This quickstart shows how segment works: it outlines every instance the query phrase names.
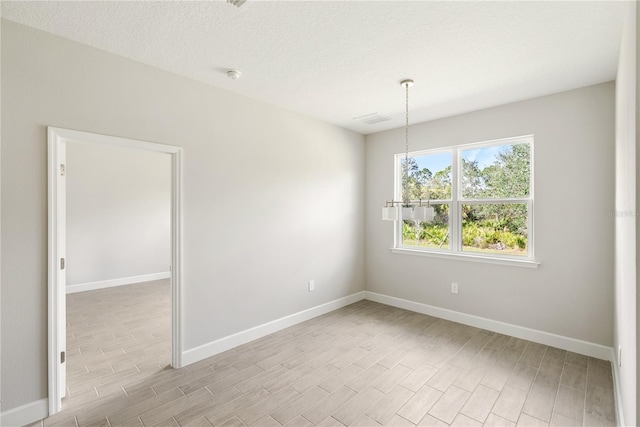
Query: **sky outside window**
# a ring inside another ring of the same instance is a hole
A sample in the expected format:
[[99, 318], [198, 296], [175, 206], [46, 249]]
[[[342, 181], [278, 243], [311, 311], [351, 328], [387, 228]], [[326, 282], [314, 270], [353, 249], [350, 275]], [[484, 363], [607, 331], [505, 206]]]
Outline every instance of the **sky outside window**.
[[426, 168], [434, 174], [438, 172], [443, 170], [448, 167], [452, 164], [451, 156], [451, 152], [444, 152], [442, 153], [425, 155], [421, 156], [417, 156], [413, 157], [415, 160], [420, 170], [421, 169]]

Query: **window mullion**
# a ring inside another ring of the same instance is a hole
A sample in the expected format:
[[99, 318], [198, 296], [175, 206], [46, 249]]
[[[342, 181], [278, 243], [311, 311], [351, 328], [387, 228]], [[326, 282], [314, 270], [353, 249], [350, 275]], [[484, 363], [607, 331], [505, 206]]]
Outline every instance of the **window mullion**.
[[[394, 200], [402, 200], [402, 172], [401, 155], [397, 154], [395, 157], [394, 172], [396, 176], [395, 181], [396, 185], [394, 189]], [[395, 244], [396, 247], [403, 247], [403, 222], [400, 216], [400, 220], [395, 222], [395, 226], [396, 225], [394, 234]], [[400, 209], [400, 215], [402, 211]]]
[[529, 200], [527, 204], [527, 235], [528, 239], [527, 246], [528, 257], [533, 259], [534, 255], [533, 250], [534, 246], [533, 227], [534, 223], [533, 212], [533, 200]]
[[498, 198], [476, 199], [467, 199], [461, 198], [460, 202], [464, 204], [509, 204], [528, 203], [533, 199], [529, 198]]
[[459, 198], [461, 186], [460, 169], [460, 157], [458, 148], [457, 149], [452, 150], [452, 184], [451, 195], [452, 199], [450, 207], [450, 216], [449, 220], [451, 240], [451, 250], [455, 252], [461, 252], [461, 223]]

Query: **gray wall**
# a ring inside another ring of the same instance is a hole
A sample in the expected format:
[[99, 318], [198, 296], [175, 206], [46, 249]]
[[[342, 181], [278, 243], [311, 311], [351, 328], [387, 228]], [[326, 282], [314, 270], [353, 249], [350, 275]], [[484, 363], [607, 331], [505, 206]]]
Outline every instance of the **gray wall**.
[[[635, 59], [636, 45], [635, 3], [629, 3], [629, 9], [622, 39], [616, 85], [616, 97], [615, 192], [615, 286], [614, 351], [616, 358], [614, 367], [618, 370], [620, 393], [619, 397], [622, 407], [625, 425], [636, 425], [636, 323], [636, 276], [637, 272], [636, 259], [636, 152], [636, 101], [635, 97], [636, 73], [636, 63]], [[617, 359], [619, 347], [622, 354], [621, 360]]]
[[[47, 214], [46, 125], [176, 145], [184, 147], [184, 340], [185, 350], [364, 289], [364, 235], [362, 209], [364, 202], [364, 138], [358, 134], [113, 55], [4, 20], [2, 24], [2, 163], [1, 167], [2, 341], [2, 412], [47, 396], [46, 350], [47, 346]], [[316, 279], [316, 292], [307, 292], [307, 280]]]
[[[390, 253], [389, 248], [393, 247], [393, 224], [380, 219], [380, 212], [385, 200], [393, 197], [393, 155], [404, 151], [402, 128], [366, 136], [366, 290], [608, 346], [613, 344], [613, 248], [614, 219], [609, 213], [614, 208], [614, 83], [607, 83], [412, 126], [409, 133], [411, 150], [428, 149], [534, 133], [535, 179], [535, 258], [543, 263], [535, 269]], [[459, 295], [450, 294], [450, 282], [459, 282]]]
[[66, 149], [67, 217], [67, 286], [156, 273], [169, 272], [171, 249], [171, 171], [170, 156], [166, 154], [94, 144], [68, 143]]

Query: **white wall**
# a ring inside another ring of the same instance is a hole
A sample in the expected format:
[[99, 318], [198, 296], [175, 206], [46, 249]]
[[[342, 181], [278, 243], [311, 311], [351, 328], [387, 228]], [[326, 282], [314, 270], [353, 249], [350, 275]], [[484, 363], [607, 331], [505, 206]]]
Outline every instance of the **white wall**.
[[137, 276], [169, 272], [170, 267], [171, 191], [171, 166], [168, 154], [92, 144], [68, 143], [66, 151], [67, 216], [67, 285], [72, 287], [83, 284], [129, 278]]
[[[47, 346], [47, 218], [46, 125], [175, 145], [184, 147], [184, 342], [185, 350], [364, 289], [364, 234], [362, 208], [364, 201], [364, 138], [359, 134], [215, 88], [7, 21], [2, 23], [2, 216], [1, 221], [2, 285], [2, 412], [47, 396], [46, 350]], [[307, 280], [316, 279], [316, 292], [307, 292]]]
[[[411, 150], [427, 149], [529, 134], [535, 134], [535, 258], [543, 263], [536, 269], [390, 253], [393, 244], [393, 223], [380, 220], [380, 212], [385, 200], [393, 197], [393, 155], [404, 151], [402, 128], [370, 135], [366, 137], [366, 278], [367, 290], [409, 300], [607, 346], [612, 346], [613, 312], [613, 246], [614, 220], [610, 214], [614, 205], [614, 83], [606, 83], [594, 86], [412, 126], [409, 133]], [[450, 282], [459, 282], [459, 295], [450, 294]]]
[[[637, 271], [636, 260], [636, 128], [636, 20], [635, 2], [629, 2], [629, 11], [627, 15], [621, 45], [616, 86], [615, 200], [615, 296], [614, 347], [616, 358], [614, 366], [617, 371], [618, 389], [625, 425], [636, 425], [636, 296]], [[619, 347], [622, 353], [621, 359], [617, 359]]]

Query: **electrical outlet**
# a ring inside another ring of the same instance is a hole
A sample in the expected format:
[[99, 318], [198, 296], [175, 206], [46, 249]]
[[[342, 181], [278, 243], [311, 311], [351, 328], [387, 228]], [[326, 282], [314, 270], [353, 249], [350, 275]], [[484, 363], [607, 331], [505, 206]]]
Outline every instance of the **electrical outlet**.
[[452, 282], [451, 285], [451, 293], [456, 294], [458, 294], [458, 283], [454, 282]]
[[314, 280], [310, 280], [308, 283], [308, 291], [310, 292], [315, 290], [315, 282]]
[[622, 349], [620, 345], [618, 348], [618, 363], [619, 367], [622, 367]]

